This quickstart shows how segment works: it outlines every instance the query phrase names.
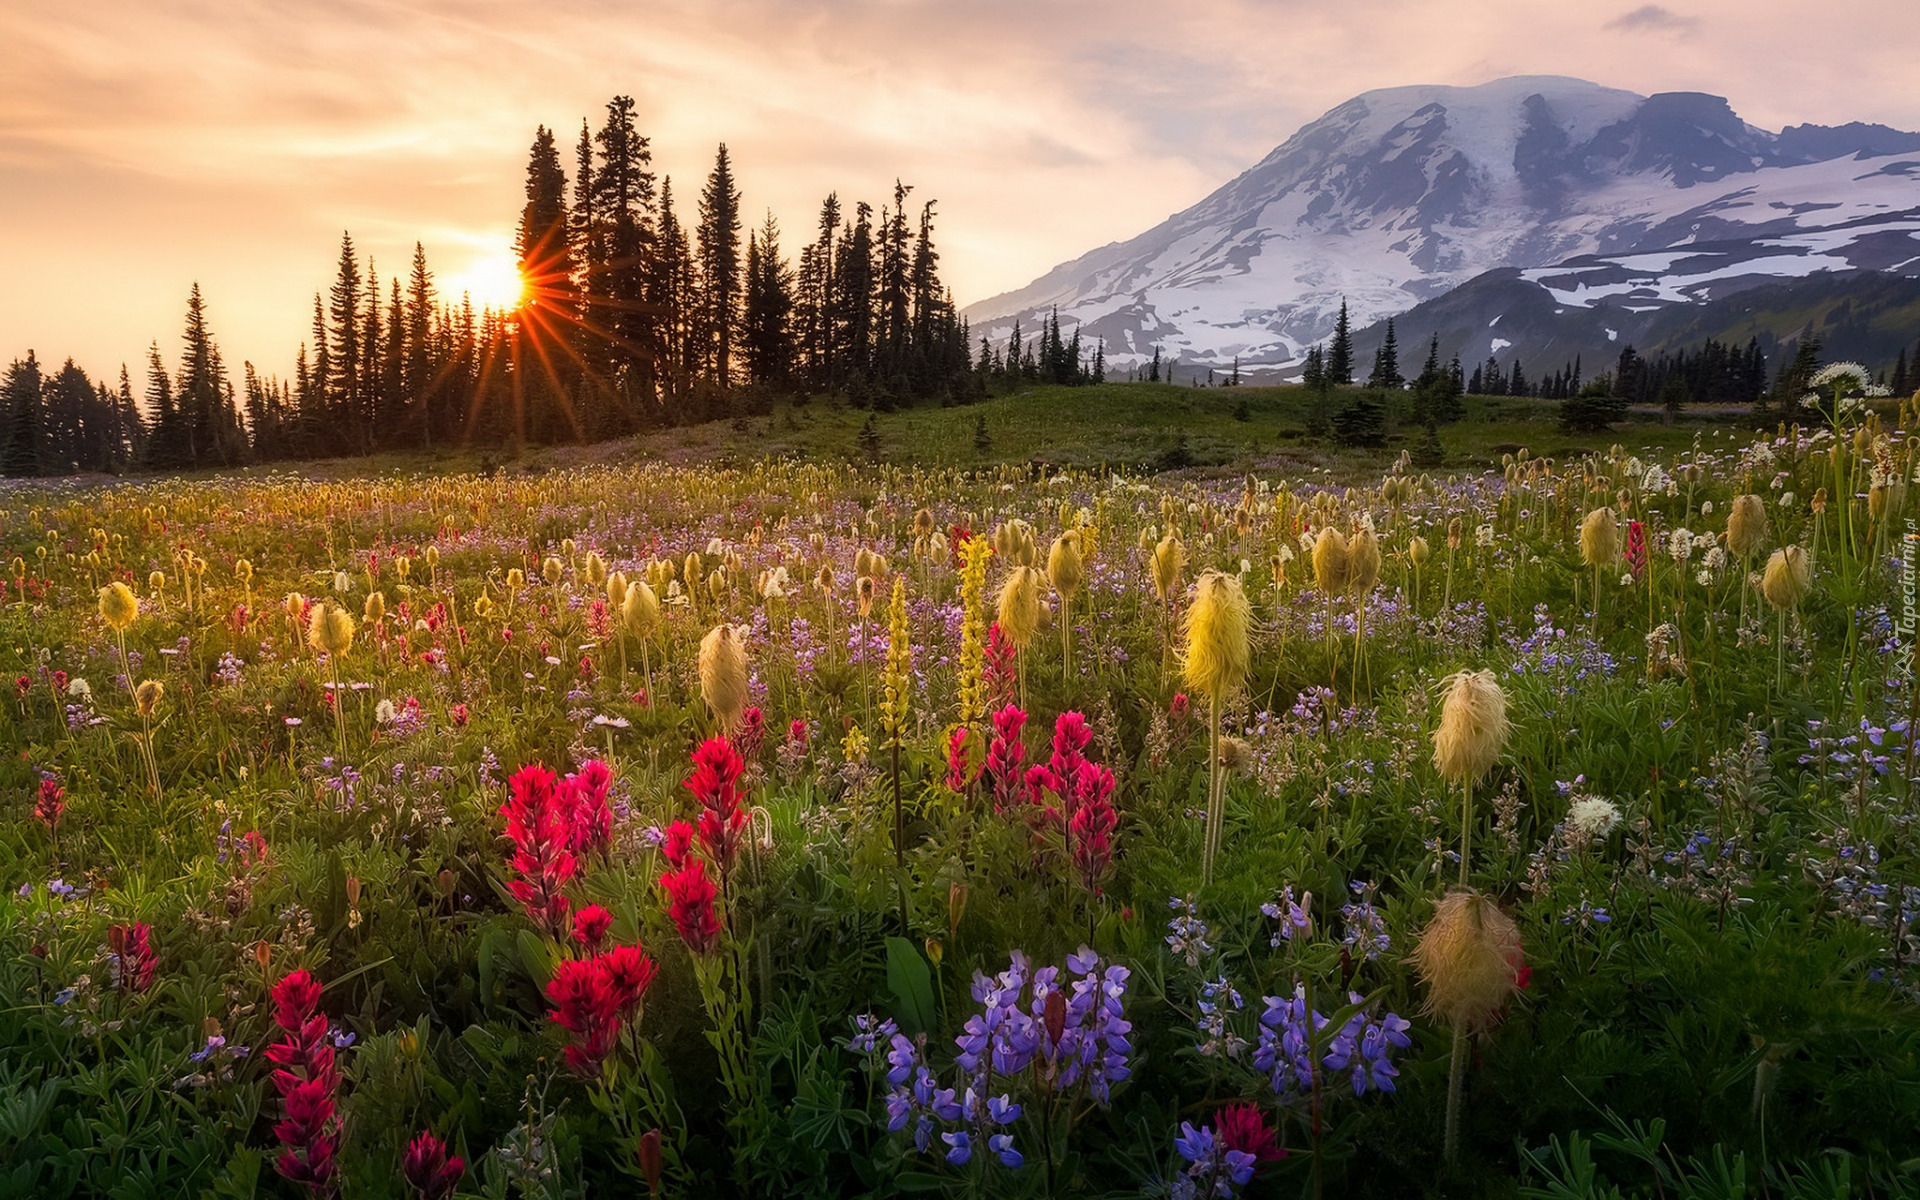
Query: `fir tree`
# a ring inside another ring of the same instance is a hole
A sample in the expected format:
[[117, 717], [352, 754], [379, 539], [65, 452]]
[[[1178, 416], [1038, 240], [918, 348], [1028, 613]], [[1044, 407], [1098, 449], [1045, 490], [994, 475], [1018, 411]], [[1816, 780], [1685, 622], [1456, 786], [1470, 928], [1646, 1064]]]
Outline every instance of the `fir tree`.
[[1376, 353], [1373, 367], [1368, 380], [1368, 387], [1389, 390], [1398, 390], [1404, 382], [1398, 363], [1398, 352], [1394, 321], [1389, 317], [1382, 344]]
[[0, 448], [0, 474], [17, 477], [35, 476], [43, 473], [40, 431], [43, 379], [40, 365], [30, 349], [25, 359], [12, 361], [0, 386], [0, 413], [4, 413], [6, 426]]
[[756, 383], [783, 384], [789, 376], [796, 356], [791, 324], [794, 305], [792, 271], [781, 255], [778, 224], [770, 210], [756, 235], [750, 236], [742, 329], [743, 344], [749, 377]]
[[705, 356], [709, 377], [722, 388], [731, 385], [733, 350], [741, 300], [740, 223], [739, 210], [741, 196], [734, 182], [727, 146], [722, 142], [716, 153], [715, 163], [699, 200], [699, 260], [703, 292], [703, 322], [709, 342]]
[[1326, 357], [1326, 372], [1329, 386], [1351, 385], [1353, 381], [1353, 350], [1347, 301], [1343, 298], [1332, 341]]

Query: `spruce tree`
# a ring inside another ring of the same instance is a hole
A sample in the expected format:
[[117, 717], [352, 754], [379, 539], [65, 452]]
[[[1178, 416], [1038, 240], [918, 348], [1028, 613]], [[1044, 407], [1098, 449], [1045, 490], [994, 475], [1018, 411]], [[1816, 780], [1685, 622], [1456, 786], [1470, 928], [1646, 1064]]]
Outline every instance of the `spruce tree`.
[[742, 334], [749, 376], [754, 382], [776, 386], [787, 382], [795, 360], [795, 344], [791, 322], [794, 308], [793, 273], [781, 254], [779, 228], [772, 212], [768, 211], [760, 229], [750, 239]]
[[432, 450], [435, 431], [443, 420], [439, 410], [444, 387], [440, 378], [440, 354], [434, 343], [434, 316], [438, 307], [432, 271], [426, 267], [426, 249], [416, 241], [413, 245], [413, 271], [407, 275], [407, 357], [404, 393], [407, 398], [407, 421], [414, 431], [409, 440]]
[[362, 276], [350, 234], [344, 232], [336, 277], [329, 294], [328, 309], [329, 372], [327, 382], [331, 427], [336, 431], [337, 449], [359, 453], [368, 447], [363, 424], [364, 407], [360, 389], [362, 374]]
[[40, 433], [43, 379], [40, 366], [33, 352], [29, 350], [26, 359], [12, 362], [0, 386], [0, 412], [4, 412], [6, 423], [4, 444], [0, 446], [0, 474], [16, 477], [30, 477], [43, 473]]
[[599, 159], [592, 173], [589, 245], [597, 261], [588, 262], [583, 319], [588, 325], [589, 361], [601, 366], [603, 391], [620, 391], [611, 403], [621, 411], [609, 414], [608, 427], [623, 425], [626, 406], [636, 398], [651, 394], [656, 372], [659, 339], [656, 315], [647, 302], [655, 186], [649, 141], [636, 130], [633, 98], [617, 95], [607, 103], [605, 122], [593, 138]]
[[1353, 381], [1353, 350], [1347, 301], [1343, 298], [1332, 341], [1326, 356], [1326, 372], [1329, 386], [1351, 385]]
[[741, 297], [740, 272], [740, 195], [733, 178], [727, 146], [722, 142], [699, 202], [699, 262], [703, 287], [703, 318], [709, 343], [704, 356], [710, 379], [723, 388], [731, 385], [733, 349], [738, 326]]

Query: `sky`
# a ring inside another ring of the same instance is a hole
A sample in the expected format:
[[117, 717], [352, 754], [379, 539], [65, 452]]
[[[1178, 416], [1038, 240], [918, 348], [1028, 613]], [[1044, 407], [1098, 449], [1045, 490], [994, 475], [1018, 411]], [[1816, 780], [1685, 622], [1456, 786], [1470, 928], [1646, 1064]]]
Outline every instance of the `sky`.
[[1367, 89], [1422, 83], [1471, 85], [1515, 74], [1566, 74], [1633, 91], [1713, 91], [1758, 127], [1865, 120], [1920, 130], [1920, 27], [1907, 0], [1828, 0], [1815, 10], [1784, 0], [952, 0], [130, 0], [0, 0], [0, 362], [32, 349], [54, 365], [70, 356], [97, 376], [140, 369], [151, 341], [176, 362], [188, 289], [199, 282], [225, 359], [285, 376], [310, 322], [313, 293], [330, 284], [344, 230], [386, 282], [422, 242], [443, 290], [486, 296], [504, 273], [535, 127], [555, 128], [569, 164], [583, 117], [597, 126], [608, 98], [627, 93], [687, 219], [719, 142], [728, 143], [750, 225], [771, 208], [796, 255], [827, 192], [880, 203], [899, 178], [939, 205], [936, 238], [946, 279], [963, 305], [1021, 286], [1061, 261], [1140, 232], [1204, 197], [1324, 111]]

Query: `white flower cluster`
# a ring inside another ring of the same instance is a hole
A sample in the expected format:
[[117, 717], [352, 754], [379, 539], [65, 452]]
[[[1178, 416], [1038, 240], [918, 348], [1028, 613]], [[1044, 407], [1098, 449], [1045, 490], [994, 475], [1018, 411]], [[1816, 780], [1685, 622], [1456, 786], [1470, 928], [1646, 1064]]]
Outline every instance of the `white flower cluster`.
[[1621, 819], [1621, 811], [1612, 801], [1596, 796], [1580, 796], [1570, 806], [1567, 817], [1568, 825], [1575, 833], [1588, 840], [1604, 839]]

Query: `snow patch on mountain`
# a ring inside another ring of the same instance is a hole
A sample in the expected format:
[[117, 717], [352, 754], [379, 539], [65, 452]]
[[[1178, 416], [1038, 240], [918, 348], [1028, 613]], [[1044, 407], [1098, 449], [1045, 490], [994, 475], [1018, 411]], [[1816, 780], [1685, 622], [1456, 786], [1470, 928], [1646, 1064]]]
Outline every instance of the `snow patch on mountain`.
[[1017, 318], [1030, 336], [1051, 310], [1086, 343], [1105, 342], [1109, 363], [1125, 368], [1154, 354], [1211, 367], [1296, 368], [1307, 346], [1328, 336], [1343, 299], [1357, 328], [1435, 297], [1490, 269], [1518, 267], [1569, 306], [1621, 303], [1643, 308], [1725, 294], [1755, 281], [1844, 268], [1920, 273], [1920, 136], [1875, 126], [1796, 127], [1779, 136], [1743, 123], [1720, 97], [1678, 92], [1646, 97], [1569, 78], [1528, 75], [1470, 88], [1419, 86], [1366, 92], [1302, 128], [1258, 164], [1193, 207], [1127, 242], [1108, 245], [1056, 268], [1024, 288], [968, 308], [976, 332], [1003, 344]]

